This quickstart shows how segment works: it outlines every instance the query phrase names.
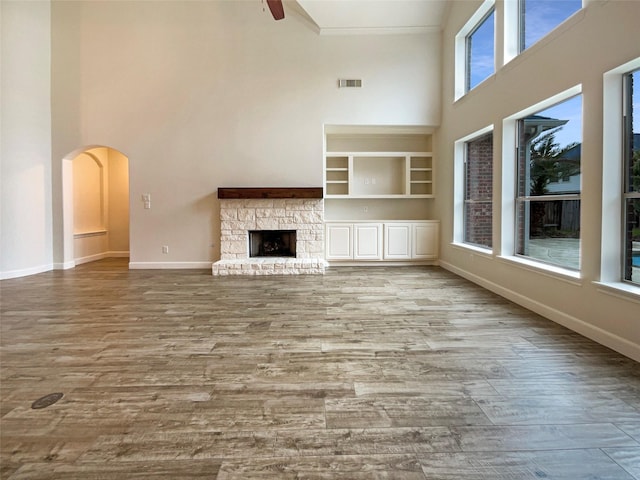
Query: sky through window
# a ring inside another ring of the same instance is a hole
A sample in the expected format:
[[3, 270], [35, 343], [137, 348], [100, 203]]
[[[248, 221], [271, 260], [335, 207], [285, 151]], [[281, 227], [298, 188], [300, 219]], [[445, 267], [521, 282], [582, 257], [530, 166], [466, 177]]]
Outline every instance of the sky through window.
[[523, 6], [521, 14], [524, 16], [523, 23], [524, 30], [521, 34], [523, 38], [522, 50], [528, 48], [581, 8], [582, 4], [582, 0], [522, 0]]

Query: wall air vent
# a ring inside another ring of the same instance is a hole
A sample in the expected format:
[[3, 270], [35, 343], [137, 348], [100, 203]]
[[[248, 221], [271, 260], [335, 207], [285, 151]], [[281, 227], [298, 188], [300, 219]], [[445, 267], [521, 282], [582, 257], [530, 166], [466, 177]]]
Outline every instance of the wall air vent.
[[338, 83], [339, 88], [348, 87], [352, 88], [356, 87], [362, 87], [362, 80], [360, 79], [340, 79], [339, 78]]

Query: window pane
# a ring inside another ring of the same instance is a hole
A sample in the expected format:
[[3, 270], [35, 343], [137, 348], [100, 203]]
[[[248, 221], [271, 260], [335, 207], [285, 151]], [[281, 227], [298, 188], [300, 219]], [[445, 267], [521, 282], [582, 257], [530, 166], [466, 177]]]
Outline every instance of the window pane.
[[582, 115], [581, 96], [580, 95], [523, 119], [519, 122], [519, 147], [522, 155], [520, 159], [518, 192], [518, 196], [529, 196], [571, 194], [580, 193], [580, 171], [582, 124]]
[[624, 209], [624, 234], [623, 272], [625, 280], [640, 284], [640, 199], [637, 194], [640, 190], [640, 70], [626, 75], [626, 104], [625, 155], [624, 167], [625, 177], [624, 181], [625, 189], [624, 194], [625, 198]]
[[626, 77], [627, 106], [626, 131], [627, 137], [625, 140], [625, 177], [626, 193], [635, 192], [640, 192], [640, 70], [631, 73]]
[[580, 200], [535, 201], [522, 201], [518, 209], [518, 215], [521, 227], [518, 232], [519, 255], [523, 255], [543, 262], [577, 270], [580, 266]]
[[640, 283], [640, 199], [627, 199], [626, 204], [626, 219], [625, 226], [626, 230], [625, 243], [625, 256], [626, 258], [624, 272], [624, 280]]
[[581, 96], [576, 96], [518, 121], [518, 144], [516, 242], [516, 253], [534, 259], [572, 269], [579, 269], [580, 245], [580, 205], [581, 177], [580, 173], [582, 117]]
[[490, 248], [492, 247], [492, 198], [493, 176], [493, 134], [490, 133], [466, 143], [465, 168], [464, 231], [464, 242]]
[[582, 0], [521, 0], [520, 6], [521, 10], [521, 41], [520, 52], [528, 48], [548, 33], [582, 7]]
[[467, 72], [467, 91], [475, 87], [489, 76], [494, 73], [495, 64], [494, 57], [494, 13], [493, 9], [490, 13], [467, 38], [467, 61], [468, 65]]

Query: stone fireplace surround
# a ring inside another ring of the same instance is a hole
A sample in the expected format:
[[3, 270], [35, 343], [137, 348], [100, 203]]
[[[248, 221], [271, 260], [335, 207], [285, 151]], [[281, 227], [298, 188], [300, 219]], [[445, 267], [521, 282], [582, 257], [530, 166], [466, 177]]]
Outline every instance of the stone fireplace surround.
[[[263, 275], [286, 274], [323, 274], [327, 265], [324, 259], [324, 202], [322, 196], [322, 189], [290, 188], [231, 188], [219, 190], [221, 230], [221, 259], [212, 265], [212, 275]], [[296, 257], [249, 257], [249, 234], [250, 230], [296, 230]]]

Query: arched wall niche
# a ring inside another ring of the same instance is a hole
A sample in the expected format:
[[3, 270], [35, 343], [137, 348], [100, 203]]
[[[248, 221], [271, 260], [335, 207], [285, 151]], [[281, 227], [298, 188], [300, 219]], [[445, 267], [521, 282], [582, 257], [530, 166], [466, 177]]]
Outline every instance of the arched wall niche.
[[109, 257], [129, 257], [129, 162], [127, 157], [120, 151], [111, 147], [98, 145], [91, 145], [74, 150], [62, 159], [63, 239], [63, 258], [62, 269], [72, 268], [76, 265]]

